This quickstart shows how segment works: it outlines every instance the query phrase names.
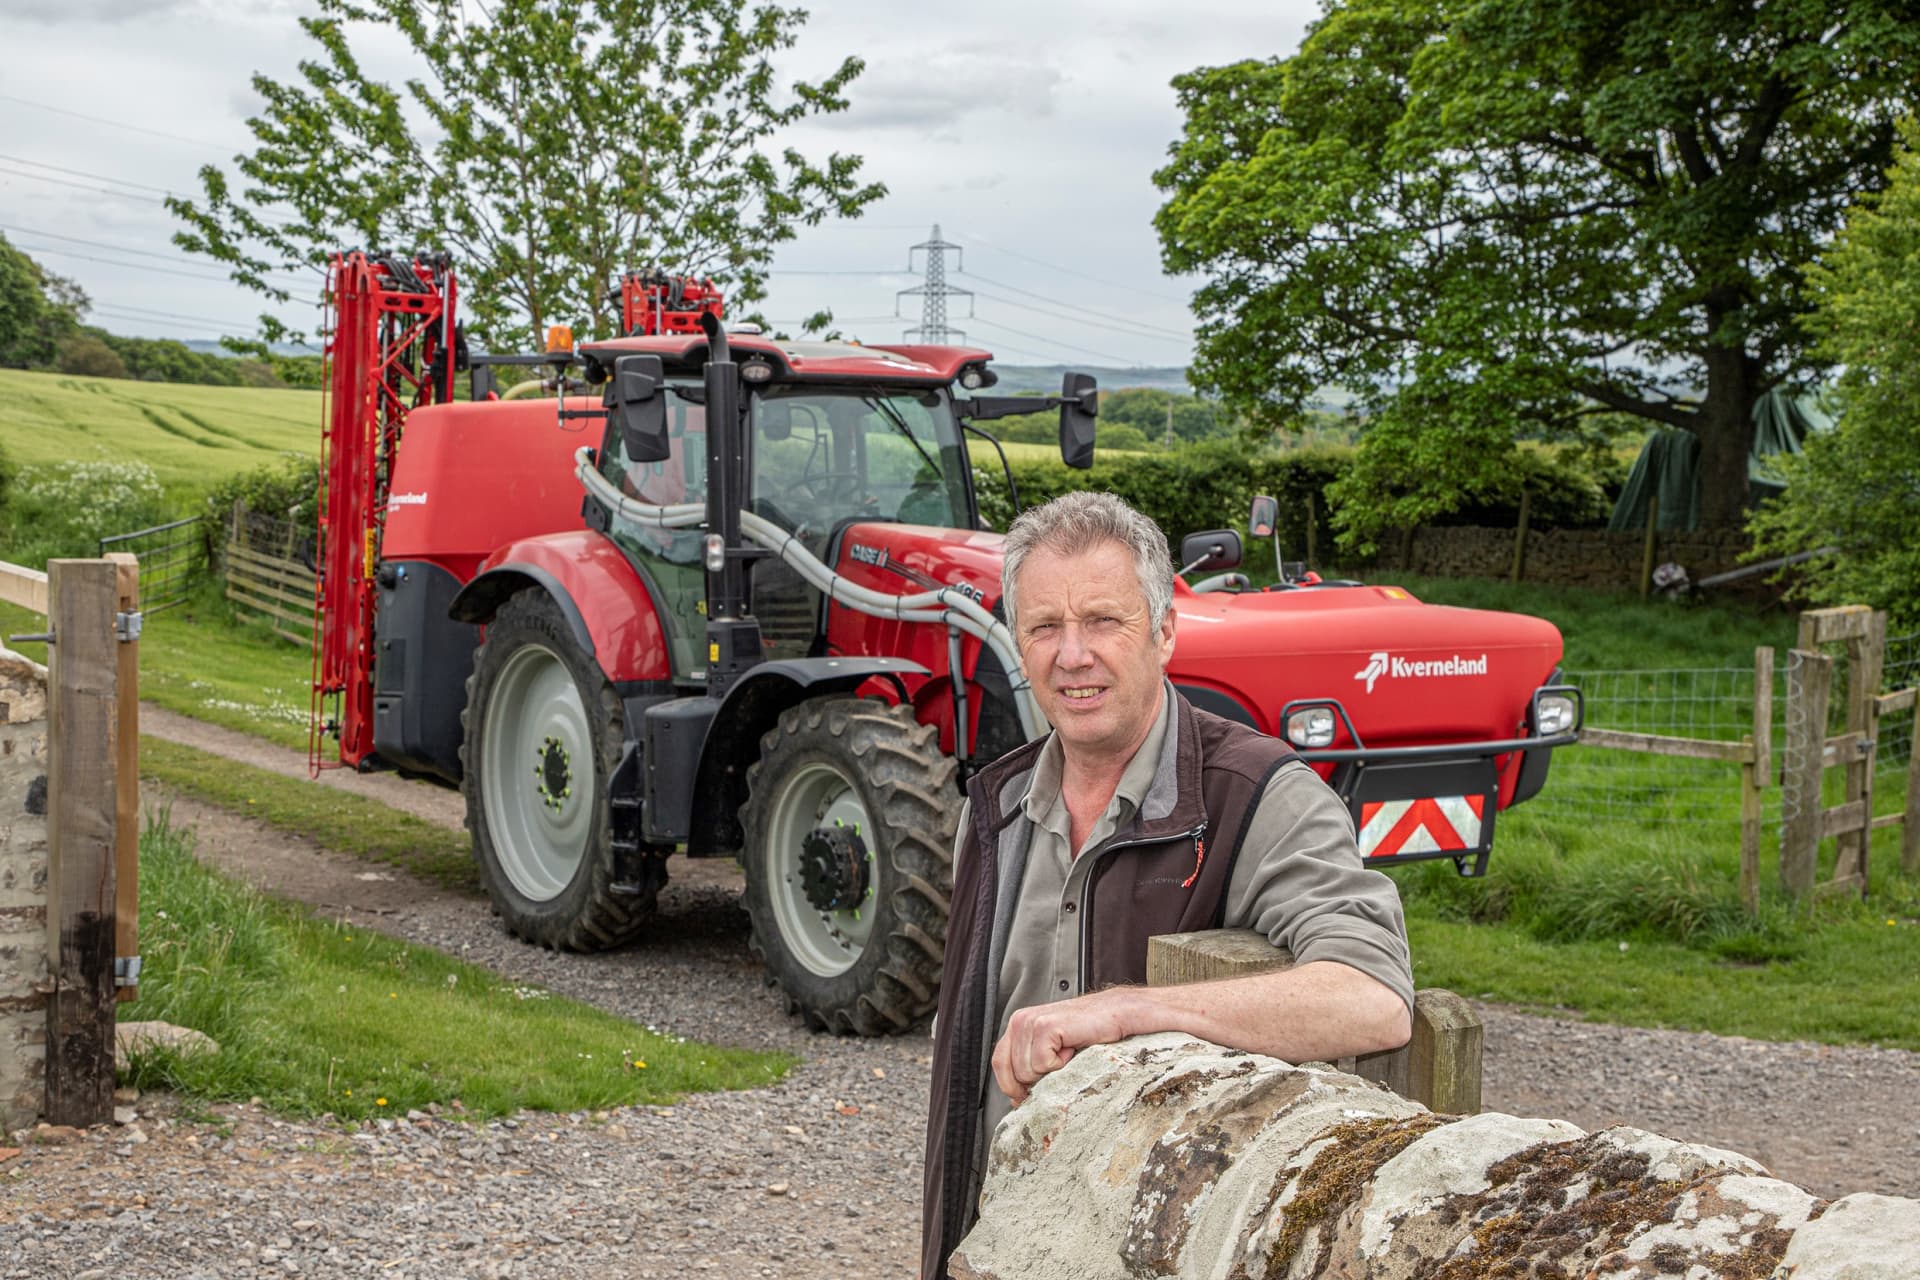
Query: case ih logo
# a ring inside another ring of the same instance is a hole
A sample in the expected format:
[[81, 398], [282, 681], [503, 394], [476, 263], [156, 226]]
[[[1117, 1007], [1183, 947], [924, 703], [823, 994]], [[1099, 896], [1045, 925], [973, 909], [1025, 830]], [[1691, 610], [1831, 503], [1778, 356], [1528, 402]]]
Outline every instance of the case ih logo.
[[1391, 656], [1387, 651], [1377, 651], [1371, 654], [1366, 666], [1355, 674], [1354, 679], [1366, 681], [1366, 690], [1370, 695], [1377, 680], [1384, 675], [1396, 677], [1434, 677], [1486, 675], [1489, 669], [1487, 655], [1471, 658], [1459, 655], [1440, 660], [1415, 661]]

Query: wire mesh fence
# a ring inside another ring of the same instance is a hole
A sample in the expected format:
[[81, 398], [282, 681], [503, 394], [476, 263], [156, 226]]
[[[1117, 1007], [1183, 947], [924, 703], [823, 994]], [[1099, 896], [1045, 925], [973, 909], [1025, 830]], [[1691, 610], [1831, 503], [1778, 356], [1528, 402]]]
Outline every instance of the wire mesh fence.
[[[1735, 762], [1681, 758], [1584, 744], [1556, 753], [1547, 787], [1534, 803], [1536, 816], [1592, 823], [1637, 823], [1653, 829], [1676, 828], [1682, 840], [1737, 844], [1741, 812], [1741, 766]], [[1755, 732], [1755, 667], [1710, 668], [1570, 671], [1566, 679], [1583, 690], [1588, 728], [1736, 744]], [[1782, 824], [1806, 806], [1838, 804], [1844, 769], [1826, 769], [1820, 796], [1800, 794], [1811, 785], [1789, 757], [1789, 744], [1814, 738], [1795, 718], [1807, 714], [1804, 705], [1787, 695], [1802, 676], [1803, 661], [1793, 650], [1777, 655], [1767, 689], [1769, 757], [1761, 771], [1760, 819], [1763, 845], [1777, 845]], [[1887, 814], [1903, 808], [1914, 741], [1914, 713], [1902, 711], [1881, 717], [1873, 745], [1875, 814]], [[1887, 639], [1880, 691], [1888, 694], [1920, 685], [1920, 632]], [[1841, 654], [1835, 666], [1824, 738], [1846, 730], [1847, 659]]]
[[[1737, 842], [1741, 810], [1741, 769], [1737, 763], [1662, 755], [1582, 744], [1556, 753], [1547, 786], [1534, 803], [1538, 815], [1582, 821], [1724, 828], [1729, 842]], [[1582, 690], [1587, 728], [1678, 738], [1737, 743], [1754, 731], [1755, 668], [1747, 667], [1569, 671], [1566, 678]], [[1776, 743], [1784, 720], [1785, 672], [1776, 669], [1769, 682]], [[1777, 827], [1780, 819], [1778, 794], [1770, 792], [1762, 812], [1762, 827]]]
[[205, 532], [200, 518], [194, 517], [99, 539], [97, 555], [126, 551], [138, 557], [141, 610], [150, 615], [183, 603], [195, 585], [205, 577], [208, 567]]

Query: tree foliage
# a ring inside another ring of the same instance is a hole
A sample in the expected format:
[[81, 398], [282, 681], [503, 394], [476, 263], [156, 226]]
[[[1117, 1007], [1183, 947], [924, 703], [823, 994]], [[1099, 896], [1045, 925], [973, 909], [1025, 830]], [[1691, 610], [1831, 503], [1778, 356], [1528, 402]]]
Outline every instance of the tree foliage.
[[[462, 307], [482, 343], [516, 345], [540, 338], [549, 323], [569, 323], [596, 337], [617, 332], [620, 270], [656, 264], [725, 281], [734, 306], [758, 300], [775, 245], [830, 215], [855, 216], [885, 188], [860, 180], [861, 158], [836, 152], [816, 161], [775, 141], [782, 129], [847, 106], [845, 91], [864, 65], [852, 56], [819, 82], [779, 83], [771, 59], [794, 43], [806, 13], [770, 3], [742, 7], [722, 0], [500, 0], [475, 18], [465, 0], [317, 0], [318, 12], [299, 21], [318, 49], [290, 83], [254, 77], [265, 108], [248, 122], [258, 145], [228, 170], [202, 169], [202, 199], [168, 201], [186, 225], [175, 242], [227, 264], [235, 279], [283, 303], [292, 295], [279, 273], [319, 265], [337, 248], [447, 248], [461, 271]], [[369, 74], [355, 45], [369, 45], [370, 24], [402, 38], [418, 70], [397, 87]], [[284, 337], [282, 325], [262, 317], [267, 339]]]
[[1803, 455], [1783, 460], [1789, 487], [1781, 498], [1757, 510], [1751, 523], [1757, 556], [1782, 555], [1831, 545], [1840, 555], [1808, 563], [1796, 583], [1803, 597], [1820, 604], [1864, 603], [1887, 609], [1904, 628], [1920, 628], [1920, 127], [1909, 121], [1884, 194], [1864, 200], [1824, 260], [1808, 274], [1818, 305], [1810, 320], [1824, 356], [1842, 369], [1836, 390], [1840, 412], [1834, 432], [1812, 436]]
[[89, 303], [78, 285], [43, 268], [0, 234], [0, 367], [30, 368], [47, 366], [54, 361], [61, 340], [73, 332]]
[[1156, 218], [1168, 270], [1206, 274], [1195, 301], [1202, 323], [1196, 376], [1240, 410], [1277, 422], [1299, 412], [1323, 386], [1351, 390], [1369, 424], [1360, 462], [1345, 481], [1348, 538], [1365, 546], [1380, 529], [1418, 522], [1488, 492], [1515, 437], [1566, 433], [1585, 415], [1609, 409], [1700, 434], [1707, 523], [1736, 524], [1744, 498], [1751, 406], [1766, 389], [1810, 370], [1802, 272], [1857, 196], [1877, 186], [1891, 154], [1895, 120], [1920, 80], [1920, 29], [1903, 0], [1678, 0], [1654, 6], [1592, 0], [1332, 0], [1294, 57], [1194, 71], [1175, 80], [1187, 128], [1156, 180], [1169, 197]]

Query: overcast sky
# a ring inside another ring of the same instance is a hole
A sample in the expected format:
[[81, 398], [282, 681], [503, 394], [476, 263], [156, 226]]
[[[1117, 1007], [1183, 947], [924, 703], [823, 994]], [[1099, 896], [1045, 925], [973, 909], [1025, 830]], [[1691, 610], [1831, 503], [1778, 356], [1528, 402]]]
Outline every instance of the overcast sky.
[[[820, 0], [785, 66], [813, 78], [857, 51], [869, 67], [851, 89], [852, 110], [792, 135], [805, 152], [853, 151], [892, 193], [859, 220], [804, 230], [778, 253], [766, 314], [787, 323], [830, 306], [848, 331], [870, 342], [896, 341], [920, 317], [919, 300], [894, 296], [920, 280], [907, 272], [910, 250], [936, 223], [965, 256], [947, 255], [948, 281], [977, 295], [949, 300], [949, 323], [1011, 364], [1180, 365], [1190, 358], [1189, 282], [1163, 277], [1151, 217], [1161, 201], [1151, 179], [1181, 127], [1169, 79], [1196, 66], [1293, 52], [1318, 7], [1314, 0], [1040, 0], [985, 0], [939, 13], [912, 6]], [[173, 221], [158, 202], [165, 191], [197, 195], [196, 169], [246, 148], [254, 71], [285, 80], [312, 46], [295, 23], [301, 0], [0, 0], [10, 51], [0, 83], [0, 231], [51, 269], [80, 281], [94, 302], [93, 321], [119, 334], [197, 338], [252, 331], [260, 300], [170, 245]], [[310, 331], [312, 308], [283, 315]]]

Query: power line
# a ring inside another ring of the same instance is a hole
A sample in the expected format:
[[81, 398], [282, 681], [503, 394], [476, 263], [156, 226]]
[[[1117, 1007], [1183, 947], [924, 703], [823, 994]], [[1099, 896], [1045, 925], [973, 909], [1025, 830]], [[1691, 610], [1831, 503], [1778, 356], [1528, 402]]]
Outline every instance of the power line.
[[977, 296], [985, 300], [1050, 317], [1071, 324], [1101, 329], [1140, 339], [1153, 340], [1164, 337], [1186, 340], [1191, 338], [1190, 334], [1180, 334], [1163, 331], [1149, 333], [1134, 329], [1127, 329], [1108, 323], [1032, 305], [986, 292], [979, 292]]
[[[126, 323], [153, 325], [161, 323], [150, 317], [123, 313], [111, 308], [100, 307], [94, 309], [95, 314], [101, 315]], [[192, 332], [223, 337], [231, 336], [238, 331], [223, 326], [194, 324], [180, 324], [176, 322], [167, 322], [175, 329], [184, 329]]]
[[1062, 301], [1056, 298], [989, 279], [974, 272], [961, 270], [957, 273], [998, 288], [1051, 303], [1068, 310], [1102, 318], [1172, 338], [1188, 339], [1192, 337], [1191, 331], [1184, 332], [1167, 329], [1144, 322], [1130, 320], [1115, 314]]
[[963, 238], [971, 238], [982, 247], [1065, 274], [1074, 276], [1114, 288], [1127, 290], [1181, 305], [1187, 305], [1187, 300], [1179, 299], [1134, 285], [1124, 284], [1052, 263], [999, 246], [974, 233], [962, 232]]
[[1128, 358], [1075, 345], [1051, 336], [1032, 333], [982, 318], [976, 315], [974, 321], [1044, 343], [1050, 343], [1102, 359], [1112, 361], [1124, 366], [1137, 367], [1140, 362]]
[[[27, 235], [39, 236], [117, 253], [128, 254], [197, 267], [202, 264], [184, 254], [166, 254], [105, 242], [94, 241], [11, 224], [0, 223], [0, 230], [8, 230]], [[268, 270], [263, 275], [305, 284], [310, 282], [304, 277], [292, 272]], [[229, 278], [225, 269], [207, 263], [207, 269], [219, 272], [219, 276], [210, 278]], [[39, 251], [61, 253], [66, 251], [48, 248]], [[83, 256], [75, 253], [67, 256]]]
[[[151, 204], [165, 204], [165, 198], [185, 198], [170, 189], [136, 183], [106, 175], [71, 169], [8, 156], [0, 156], [0, 160], [121, 185], [139, 188], [144, 191], [160, 193], [158, 197], [93, 185], [0, 166], [0, 172], [34, 181], [56, 184]], [[300, 225], [297, 220], [273, 217], [258, 212], [254, 215], [264, 222], [281, 227], [296, 227]]]
[[0, 223], [0, 229], [34, 236], [38, 236], [98, 249], [167, 261], [194, 263], [181, 254], [164, 254], [106, 242], [99, 242], [17, 225]]
[[225, 320], [148, 308], [116, 301], [95, 306], [110, 306], [125, 311], [143, 313], [154, 318], [178, 320], [211, 324], [239, 328], [251, 327], [251, 322], [243, 324], [229, 320]]
[[[164, 274], [210, 283], [221, 283], [229, 278], [224, 275], [207, 275], [175, 269], [121, 261], [49, 246], [17, 244], [16, 248], [37, 253], [68, 257], [126, 269], [142, 270], [155, 273]], [[305, 302], [311, 300], [303, 298], [289, 298], [289, 302]]]
[[80, 171], [16, 156], [0, 154], [0, 161], [45, 169], [72, 176], [88, 178], [166, 195], [174, 194], [170, 189], [158, 187], [86, 171]]
[[110, 127], [223, 152], [231, 150], [231, 148], [206, 141], [150, 129], [105, 118], [90, 115], [8, 94], [0, 94], [0, 101], [6, 101]]

